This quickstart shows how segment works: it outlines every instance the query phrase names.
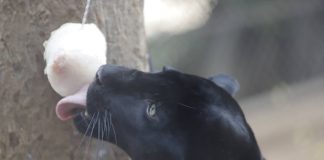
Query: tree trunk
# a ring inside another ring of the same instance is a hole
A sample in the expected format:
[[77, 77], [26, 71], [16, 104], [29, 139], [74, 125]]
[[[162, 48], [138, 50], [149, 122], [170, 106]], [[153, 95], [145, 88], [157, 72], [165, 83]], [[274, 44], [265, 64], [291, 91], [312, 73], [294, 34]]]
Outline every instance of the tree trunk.
[[[44, 49], [42, 45], [43, 41], [47, 39], [52, 31], [57, 28], [62, 24], [68, 22], [81, 22], [81, 17], [84, 11], [85, 1], [77, 0], [45, 0], [41, 1], [25, 0], [0, 0], [0, 116], [0, 159], [5, 160], [60, 160], [85, 159], [91, 159], [91, 154], [87, 154], [86, 151], [96, 150], [92, 145], [87, 150], [89, 139], [80, 146], [81, 136], [74, 128], [71, 122], [65, 124], [56, 117], [54, 107], [60, 97], [52, 90], [44, 73], [44, 69], [45, 63], [43, 59], [43, 53]], [[145, 53], [145, 39], [143, 23], [143, 0], [93, 0], [91, 5], [89, 17], [87, 22], [93, 22], [97, 24], [105, 34], [107, 39], [107, 49], [108, 63], [119, 64], [144, 70], [147, 70], [147, 57]], [[96, 143], [92, 140], [92, 144]]]

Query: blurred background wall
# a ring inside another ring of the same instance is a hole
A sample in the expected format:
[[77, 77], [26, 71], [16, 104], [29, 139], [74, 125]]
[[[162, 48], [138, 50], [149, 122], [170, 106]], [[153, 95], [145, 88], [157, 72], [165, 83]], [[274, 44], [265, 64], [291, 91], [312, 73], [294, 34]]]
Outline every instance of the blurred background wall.
[[223, 73], [230, 74], [237, 78], [241, 85], [241, 90], [236, 97], [243, 108], [249, 122], [254, 130], [266, 159], [285, 160], [324, 160], [324, 44], [324, 0], [318, 0], [175, 0], [145, 0], [145, 16], [148, 45], [154, 70], [159, 70], [165, 65], [172, 66], [182, 71], [207, 77], [214, 74]]

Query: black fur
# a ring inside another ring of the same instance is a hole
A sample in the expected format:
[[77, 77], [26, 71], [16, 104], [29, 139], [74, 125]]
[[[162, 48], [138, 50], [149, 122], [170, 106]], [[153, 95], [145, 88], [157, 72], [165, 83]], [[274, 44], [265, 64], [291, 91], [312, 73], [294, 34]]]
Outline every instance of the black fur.
[[[85, 133], [92, 118], [90, 126], [94, 126], [92, 137], [102, 139], [116, 144], [127, 152], [133, 160], [262, 160], [259, 148], [252, 131], [246, 121], [242, 111], [237, 103], [230, 94], [210, 80], [196, 76], [182, 73], [174, 70], [166, 70], [156, 73], [147, 73], [122, 67], [109, 65], [105, 65], [98, 70], [95, 81], [90, 85], [87, 95], [87, 111], [90, 116], [85, 116], [81, 114], [75, 118], [75, 124], [80, 132]], [[147, 114], [147, 108], [152, 106], [156, 107], [155, 114], [151, 115]], [[100, 130], [98, 134], [98, 126]]]

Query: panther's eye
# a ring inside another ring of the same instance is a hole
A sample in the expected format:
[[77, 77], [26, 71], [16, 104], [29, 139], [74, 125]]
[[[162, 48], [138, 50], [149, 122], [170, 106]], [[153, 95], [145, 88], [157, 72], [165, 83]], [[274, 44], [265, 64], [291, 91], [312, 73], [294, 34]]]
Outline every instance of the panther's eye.
[[152, 118], [153, 117], [156, 115], [156, 104], [154, 103], [150, 103], [147, 107], [146, 112], [148, 116]]

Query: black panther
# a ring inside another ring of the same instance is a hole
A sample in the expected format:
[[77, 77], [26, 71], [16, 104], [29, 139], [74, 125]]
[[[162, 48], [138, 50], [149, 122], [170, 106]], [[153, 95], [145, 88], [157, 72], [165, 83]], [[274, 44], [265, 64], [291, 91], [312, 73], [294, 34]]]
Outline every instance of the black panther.
[[238, 83], [230, 77], [225, 75], [220, 75], [207, 79], [193, 75], [182, 73], [173, 69], [165, 68], [160, 72], [152, 73], [148, 73], [119, 66], [109, 65], [104, 65], [98, 71], [94, 80], [87, 89], [86, 100], [86, 104], [64, 101], [58, 105], [78, 104], [63, 111], [57, 108], [57, 113], [63, 117], [73, 117], [76, 128], [82, 133], [109, 142], [114, 143], [128, 153], [132, 160], [263, 160], [253, 132], [249, 126], [239, 105], [232, 96], [238, 90]]

